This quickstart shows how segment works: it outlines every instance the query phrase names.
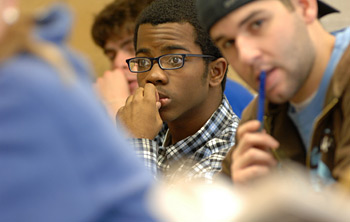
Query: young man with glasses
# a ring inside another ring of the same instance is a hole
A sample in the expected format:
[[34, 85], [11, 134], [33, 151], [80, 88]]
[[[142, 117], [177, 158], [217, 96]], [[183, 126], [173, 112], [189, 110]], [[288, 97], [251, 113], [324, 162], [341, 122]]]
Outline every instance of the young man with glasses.
[[142, 12], [138, 20], [135, 31], [135, 41], [136, 57], [127, 60], [131, 72], [136, 73], [140, 88], [127, 99], [125, 106], [118, 111], [118, 118], [130, 132], [132, 139], [130, 139], [140, 157], [144, 159], [145, 165], [153, 172], [156, 177], [161, 176], [167, 180], [171, 180], [181, 175], [186, 181], [198, 178], [211, 182], [214, 174], [221, 170], [221, 162], [227, 151], [234, 143], [234, 138], [239, 119], [233, 112], [226, 98], [223, 94], [226, 76], [227, 63], [210, 39], [208, 34], [200, 27], [195, 10], [194, 2], [190, 0], [156, 0]]
[[[138, 86], [137, 82], [136, 75], [130, 72], [125, 61], [126, 59], [134, 56], [135, 52], [133, 44], [133, 35], [136, 19], [139, 14], [146, 6], [150, 4], [153, 0], [114, 0], [103, 9], [96, 17], [91, 31], [94, 42], [103, 49], [111, 64], [111, 70], [106, 71], [104, 74], [98, 77], [95, 84], [105, 103], [114, 116], [120, 107], [124, 105], [126, 98], [134, 92]], [[234, 112], [240, 117], [243, 110], [253, 98], [252, 93], [240, 84], [228, 78], [226, 82], [225, 93]]]
[[[350, 108], [349, 104], [350, 86], [350, 27], [329, 34], [318, 20], [321, 16], [338, 11], [322, 1], [312, 0], [238, 0], [234, 1], [216, 0], [196, 0], [200, 19], [223, 54], [232, 65], [239, 63], [252, 67], [254, 73], [241, 75], [252, 87], [258, 88], [260, 73], [266, 72], [265, 91], [266, 98], [265, 109], [264, 131], [257, 132], [261, 125], [256, 119], [257, 100], [251, 103], [246, 109], [237, 133], [237, 143], [225, 160], [223, 167], [225, 172], [230, 175], [235, 183], [246, 183], [257, 178], [268, 174], [278, 165], [277, 156], [282, 160], [289, 159], [306, 166], [310, 169], [316, 186], [330, 184], [346, 178], [350, 165]], [[208, 18], [207, 13], [214, 11], [213, 15]], [[276, 155], [272, 155], [271, 148], [275, 150]]]

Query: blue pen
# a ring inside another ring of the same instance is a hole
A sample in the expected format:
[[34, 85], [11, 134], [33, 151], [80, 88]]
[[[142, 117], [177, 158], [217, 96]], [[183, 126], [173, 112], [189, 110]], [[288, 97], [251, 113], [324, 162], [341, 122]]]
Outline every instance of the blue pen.
[[[263, 130], [264, 126], [264, 122], [265, 100], [265, 86], [266, 72], [264, 71], [263, 70], [260, 74], [260, 84], [258, 98], [258, 103], [257, 120], [258, 120], [262, 123], [261, 124], [259, 131]], [[280, 168], [281, 167], [280, 158], [276, 151], [277, 150], [271, 149], [271, 151], [274, 156], [279, 163]]]
[[266, 72], [264, 71], [263, 70], [260, 74], [260, 84], [258, 98], [258, 103], [257, 120], [259, 120], [261, 123], [260, 131], [261, 130], [263, 129], [264, 119], [265, 94], [265, 84]]

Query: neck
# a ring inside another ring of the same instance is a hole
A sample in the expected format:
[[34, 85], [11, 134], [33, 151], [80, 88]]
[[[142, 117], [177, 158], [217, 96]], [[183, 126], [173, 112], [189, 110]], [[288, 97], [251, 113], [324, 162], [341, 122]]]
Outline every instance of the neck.
[[318, 21], [312, 24], [310, 34], [311, 40], [314, 46], [315, 52], [315, 58], [309, 75], [307, 78], [305, 83], [295, 96], [293, 97], [292, 102], [297, 103], [301, 103], [306, 100], [316, 92], [321, 82], [323, 76], [328, 64], [334, 47], [335, 41], [335, 37], [328, 33], [321, 25]]
[[211, 116], [218, 108], [221, 103], [223, 94], [221, 88], [218, 91], [216, 88], [210, 89], [215, 92], [208, 92], [208, 98], [196, 107], [190, 110], [185, 113], [180, 117], [173, 121], [167, 123], [169, 128], [169, 132], [172, 138], [171, 144], [173, 144], [184, 139], [189, 136], [194, 134], [208, 121]]

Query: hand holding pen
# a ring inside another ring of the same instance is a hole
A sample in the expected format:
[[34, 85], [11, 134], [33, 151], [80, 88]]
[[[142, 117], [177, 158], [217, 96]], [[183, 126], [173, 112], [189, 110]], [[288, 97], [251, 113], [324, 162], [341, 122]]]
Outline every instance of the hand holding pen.
[[275, 157], [271, 154], [271, 150], [274, 150], [278, 148], [279, 144], [272, 136], [266, 133], [263, 129], [264, 108], [265, 100], [265, 81], [266, 73], [261, 71], [260, 78], [260, 85], [258, 103], [257, 120], [247, 121], [240, 125], [236, 133], [237, 143], [232, 155], [232, 159], [233, 159], [231, 167], [232, 178], [235, 183], [244, 183], [267, 174], [271, 171], [271, 168], [275, 167], [278, 162]]

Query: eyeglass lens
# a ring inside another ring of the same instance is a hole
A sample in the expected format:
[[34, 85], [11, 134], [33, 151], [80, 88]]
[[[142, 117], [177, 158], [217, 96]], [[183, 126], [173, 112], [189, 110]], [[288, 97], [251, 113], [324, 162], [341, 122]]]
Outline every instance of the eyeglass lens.
[[172, 69], [181, 68], [183, 65], [184, 60], [183, 55], [165, 55], [158, 58], [135, 58], [129, 61], [129, 64], [131, 71], [140, 72], [144, 72], [150, 70], [152, 67], [153, 60], [157, 60], [161, 68], [166, 69]]

